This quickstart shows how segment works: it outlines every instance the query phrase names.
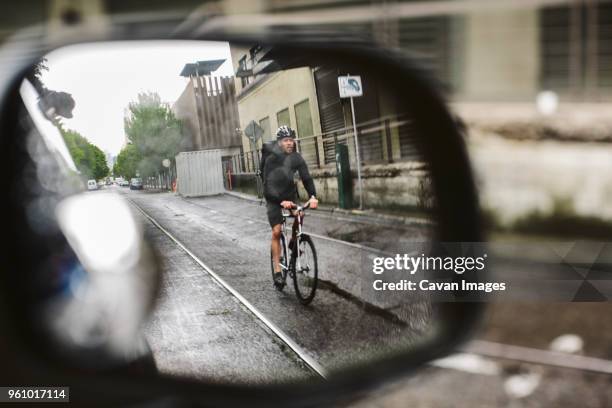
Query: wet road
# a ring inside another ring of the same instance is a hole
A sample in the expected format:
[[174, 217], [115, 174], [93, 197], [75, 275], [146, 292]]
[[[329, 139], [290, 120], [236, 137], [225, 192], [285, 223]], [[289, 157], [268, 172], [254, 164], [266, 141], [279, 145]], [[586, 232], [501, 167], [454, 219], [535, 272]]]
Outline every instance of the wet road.
[[216, 284], [210, 276], [202, 271], [201, 267], [160, 230], [139, 212], [135, 214], [140, 219], [144, 227], [145, 236], [163, 257], [161, 266], [163, 273], [161, 287], [156, 309], [146, 328], [146, 336], [153, 351], [158, 368], [165, 373], [215, 381], [270, 383], [279, 381], [278, 374], [283, 373], [284, 380], [296, 380], [314, 376], [313, 372], [298, 358], [285, 347], [268, 328], [261, 324], [232, 296], [223, 288]]
[[[273, 290], [269, 278], [267, 223], [263, 211], [257, 205], [226, 196], [185, 200], [167, 193], [157, 193], [120, 191], [183, 237], [182, 241], [208, 265], [264, 311], [328, 369], [367, 356], [381, 348], [418, 335], [418, 327], [400, 326], [386, 318], [369, 313], [358, 304], [326, 290], [317, 293], [316, 303], [309, 307], [300, 306], [290, 288], [281, 294]], [[272, 333], [223, 289], [216, 285], [198, 264], [143, 217], [148, 236], [164, 257], [165, 277], [160, 301], [148, 328], [149, 339], [159, 366], [162, 371], [195, 377], [235, 382], [266, 383], [314, 376], [313, 372]], [[375, 391], [353, 406], [357, 407], [452, 406], [508, 406], [515, 407], [560, 406], [605, 407], [612, 403], [612, 378], [609, 374], [530, 363], [517, 359], [486, 357], [473, 342], [465, 346], [468, 354], [459, 353], [419, 371], [417, 376], [399, 380]], [[569, 332], [580, 334], [585, 342], [584, 354], [604, 359], [611, 358], [609, 331], [601, 324], [601, 316], [610, 314], [609, 303], [589, 304], [537, 304], [520, 307], [516, 302], [491, 305], [489, 316], [476, 337], [496, 342], [517, 344], [545, 349], [556, 336]], [[337, 221], [324, 214], [318, 218], [313, 214], [307, 220], [309, 229], [317, 234], [332, 235], [340, 228], [360, 230], [353, 220]], [[325, 255], [339, 258], [343, 255], [332, 252]], [[315, 238], [318, 248], [328, 246]], [[423, 311], [415, 320], [426, 315]]]
[[[430, 312], [427, 302], [417, 301], [401, 313], [401, 321], [394, 315], [381, 313], [352, 298], [321, 288], [312, 304], [305, 307], [298, 302], [290, 285], [281, 293], [273, 288], [270, 272], [269, 249], [270, 232], [264, 208], [234, 197], [222, 196], [186, 200], [171, 193], [154, 193], [119, 190], [164, 228], [281, 329], [328, 371], [381, 355], [420, 339], [429, 328]], [[245, 312], [206, 276], [205, 271], [149, 223], [145, 222], [148, 233], [165, 261], [165, 275], [162, 295], [149, 328], [150, 340], [162, 371], [200, 376], [213, 372], [218, 379], [252, 383], [278, 381], [311, 375], [272, 335], [261, 328], [256, 332], [257, 319]], [[358, 265], [363, 255], [350, 252], [363, 250], [357, 247], [314, 238], [319, 254], [321, 275], [331, 268], [338, 268], [343, 259], [350, 259]], [[308, 219], [309, 231], [326, 234], [325, 228], [333, 227], [328, 216], [313, 216]], [[207, 363], [209, 358], [215, 359], [220, 371]], [[222, 356], [229, 360], [242, 357], [230, 365]]]
[[446, 408], [465, 407], [478, 408], [501, 407], [521, 408], [554, 407], [606, 408], [612, 406], [612, 383], [610, 375], [598, 374], [575, 370], [484, 359], [483, 363], [493, 364], [495, 371], [491, 373], [429, 367], [423, 368], [417, 375], [391, 383], [375, 391], [362, 400], [351, 405], [352, 408], [368, 408], [441, 407]]

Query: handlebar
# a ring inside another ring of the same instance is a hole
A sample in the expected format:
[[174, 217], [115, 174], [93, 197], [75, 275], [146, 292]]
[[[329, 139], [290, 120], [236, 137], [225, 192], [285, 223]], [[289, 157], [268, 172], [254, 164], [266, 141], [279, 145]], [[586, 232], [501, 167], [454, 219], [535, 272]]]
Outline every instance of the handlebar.
[[[301, 206], [299, 206], [295, 204], [291, 207], [292, 210], [301, 211], [308, 209], [310, 206], [310, 202], [307, 202], [305, 205]], [[287, 210], [287, 209], [281, 206], [281, 208]]]
[[301, 211], [309, 208], [310, 206], [310, 202], [308, 202], [303, 206], [296, 206], [298, 205], [293, 206], [297, 211]]

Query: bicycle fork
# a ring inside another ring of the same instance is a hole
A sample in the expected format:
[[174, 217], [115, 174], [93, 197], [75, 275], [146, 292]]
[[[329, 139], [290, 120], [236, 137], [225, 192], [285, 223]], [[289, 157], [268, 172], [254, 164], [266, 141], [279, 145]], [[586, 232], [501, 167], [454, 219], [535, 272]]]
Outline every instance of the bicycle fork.
[[[292, 253], [290, 257], [289, 253], [289, 249], [287, 241], [286, 228], [286, 223], [287, 222], [283, 221], [281, 229], [281, 233], [285, 239], [281, 240], [280, 240], [283, 246], [281, 249], [279, 257], [279, 264], [281, 268], [287, 272], [290, 270], [290, 258], [292, 255]], [[284, 253], [286, 258], [284, 262], [280, 262], [280, 257], [281, 258]]]
[[[294, 249], [289, 248], [287, 237], [286, 228], [286, 221], [282, 225], [282, 233], [285, 238], [284, 240], [284, 253], [289, 255], [289, 259], [286, 259], [286, 266], [281, 264], [281, 268], [288, 269], [291, 273], [291, 265], [295, 259], [296, 264], [293, 272], [300, 270], [301, 266], [299, 254], [298, 252], [299, 250], [300, 239], [302, 234], [302, 221], [301, 216], [299, 216], [298, 223], [298, 227], [297, 232], [295, 236], [295, 242]], [[292, 227], [291, 238], [293, 238], [293, 229]]]
[[[302, 234], [302, 215], [298, 215], [298, 226], [297, 233], [295, 237], [294, 253], [293, 251], [291, 255], [296, 257], [296, 263], [295, 267], [294, 272], [301, 271], [301, 266], [299, 250], [300, 241]], [[293, 229], [292, 232], [293, 234]]]

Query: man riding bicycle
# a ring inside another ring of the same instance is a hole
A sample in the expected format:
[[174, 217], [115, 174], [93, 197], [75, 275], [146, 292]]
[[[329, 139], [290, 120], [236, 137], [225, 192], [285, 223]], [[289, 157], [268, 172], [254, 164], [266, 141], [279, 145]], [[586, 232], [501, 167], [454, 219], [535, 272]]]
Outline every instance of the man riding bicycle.
[[[268, 220], [272, 229], [271, 247], [273, 262], [275, 284], [282, 284], [282, 275], [279, 261], [281, 250], [280, 244], [281, 226], [283, 219], [281, 207], [287, 209], [291, 209], [296, 206], [297, 196], [297, 190], [293, 178], [297, 170], [309, 197], [310, 208], [315, 209], [318, 204], [314, 183], [309, 173], [307, 165], [301, 155], [295, 151], [295, 131], [287, 126], [280, 126], [276, 133], [276, 142], [265, 143], [262, 149], [261, 167], [263, 171], [261, 174], [264, 186], [264, 196], [266, 200]], [[293, 225], [294, 232], [297, 227], [297, 218]]]

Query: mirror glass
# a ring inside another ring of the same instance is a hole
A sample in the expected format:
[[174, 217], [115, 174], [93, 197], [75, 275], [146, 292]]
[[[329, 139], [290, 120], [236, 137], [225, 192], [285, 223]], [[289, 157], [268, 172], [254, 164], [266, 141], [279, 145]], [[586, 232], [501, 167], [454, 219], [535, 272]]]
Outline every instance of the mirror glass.
[[[128, 205], [152, 248], [163, 273], [152, 311], [142, 323], [142, 332], [159, 372], [218, 382], [261, 384], [332, 376], [339, 370], [405, 351], [435, 335], [440, 325], [427, 290], [410, 290], [408, 280], [418, 283], [423, 279], [421, 265], [436, 234], [435, 197], [427, 162], [420, 155], [414, 120], [382, 67], [361, 67], [350, 62], [306, 55], [288, 57], [283, 50], [263, 44], [234, 44], [219, 42], [130, 42], [87, 44], [62, 48], [44, 56], [27, 80], [38, 94], [35, 104], [65, 145], [46, 154], [61, 157], [71, 168], [54, 183], [62, 185], [63, 194], [115, 195]], [[114, 249], [119, 252], [133, 247], [138, 235], [126, 235], [118, 222], [108, 222], [106, 234], [98, 221], [89, 240], [74, 232], [69, 244]], [[112, 208], [89, 205], [89, 199], [62, 206], [62, 225], [75, 225], [70, 216], [103, 219]], [[280, 202], [316, 205], [298, 214], [301, 226], [281, 211]], [[134, 296], [141, 292], [112, 291], [108, 286], [104, 296]], [[122, 302], [114, 316], [131, 313], [129, 304]], [[138, 275], [143, 286], [148, 285], [146, 272]], [[41, 313], [41, 319], [54, 320], [54, 315]], [[40, 169], [39, 179], [51, 177]], [[116, 253], [100, 254], [116, 260]], [[103, 240], [114, 240], [113, 245], [102, 245]], [[293, 225], [299, 230], [291, 240]]]

